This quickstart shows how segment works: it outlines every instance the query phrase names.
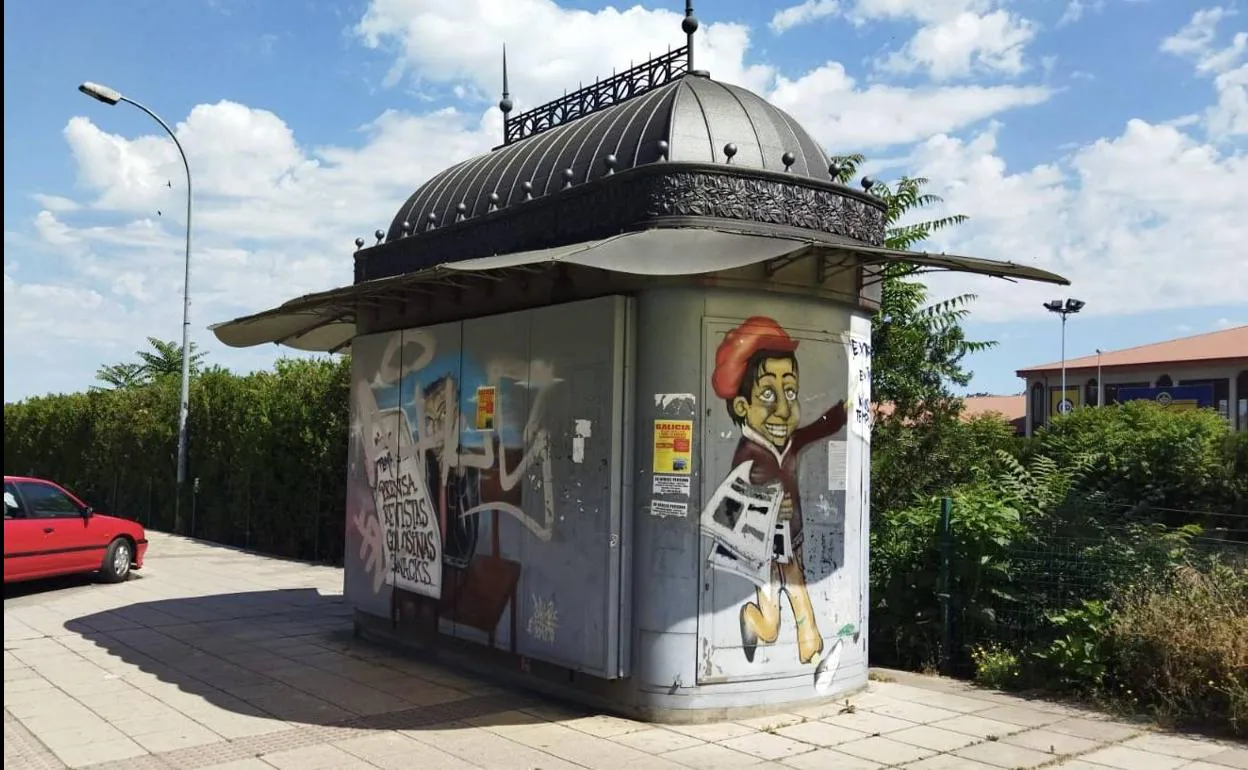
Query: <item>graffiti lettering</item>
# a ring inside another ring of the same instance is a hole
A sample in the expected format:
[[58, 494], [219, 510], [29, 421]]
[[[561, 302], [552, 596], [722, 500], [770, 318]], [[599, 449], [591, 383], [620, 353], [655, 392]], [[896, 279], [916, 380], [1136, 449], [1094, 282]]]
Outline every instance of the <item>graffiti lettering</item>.
[[869, 342], [851, 337], [849, 341], [850, 386], [849, 417], [851, 432], [869, 442], [873, 419], [871, 400], [872, 370], [872, 347]]
[[407, 460], [395, 463], [391, 453], [387, 452], [375, 460], [376, 487], [374, 491], [385, 533], [385, 545], [393, 571], [392, 580], [397, 584], [410, 590], [430, 594], [439, 588], [434, 565], [440, 563], [441, 552], [436, 521], [430, 498], [412, 472], [414, 463]]

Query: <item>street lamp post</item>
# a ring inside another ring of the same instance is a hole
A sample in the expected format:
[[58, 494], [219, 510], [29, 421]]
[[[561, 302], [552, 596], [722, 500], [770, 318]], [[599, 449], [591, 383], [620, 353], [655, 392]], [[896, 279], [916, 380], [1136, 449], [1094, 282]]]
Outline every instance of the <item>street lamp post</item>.
[[1104, 385], [1102, 375], [1102, 357], [1103, 351], [1097, 347], [1096, 351], [1097, 357], [1097, 407], [1103, 406]]
[[[125, 102], [139, 109], [158, 123], [172, 139], [179, 152], [186, 173], [187, 187], [186, 214], [186, 234], [184, 268], [183, 315], [180, 403], [179, 408], [176, 481], [180, 491], [186, 480], [188, 435], [187, 428], [189, 404], [190, 352], [189, 346], [190, 308], [191, 234], [192, 230], [192, 184], [191, 173], [186, 155], [176, 135], [167, 123], [149, 108], [111, 88], [91, 82], [85, 82], [78, 87], [81, 92], [109, 106]], [[175, 512], [175, 532], [180, 528], [180, 516]]]
[[1066, 371], [1066, 322], [1069, 315], [1076, 314], [1085, 307], [1086, 303], [1080, 300], [1072, 298], [1068, 298], [1064, 300], [1052, 300], [1043, 304], [1046, 310], [1060, 315], [1062, 323], [1061, 342], [1062, 359], [1061, 376], [1061, 401], [1059, 401], [1059, 413], [1063, 404], [1067, 398]]

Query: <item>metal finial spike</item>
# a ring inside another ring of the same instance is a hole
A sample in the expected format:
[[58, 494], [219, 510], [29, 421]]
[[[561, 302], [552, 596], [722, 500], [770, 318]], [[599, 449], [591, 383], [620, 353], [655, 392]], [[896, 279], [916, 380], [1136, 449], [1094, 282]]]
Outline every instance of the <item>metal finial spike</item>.
[[502, 54], [503, 72], [503, 97], [505, 98], [509, 96], [509, 84], [506, 47], [504, 42]]
[[503, 80], [502, 97], [498, 105], [504, 117], [504, 145], [508, 140], [507, 123], [514, 104], [510, 96], [506, 51], [505, 43], [503, 49]]

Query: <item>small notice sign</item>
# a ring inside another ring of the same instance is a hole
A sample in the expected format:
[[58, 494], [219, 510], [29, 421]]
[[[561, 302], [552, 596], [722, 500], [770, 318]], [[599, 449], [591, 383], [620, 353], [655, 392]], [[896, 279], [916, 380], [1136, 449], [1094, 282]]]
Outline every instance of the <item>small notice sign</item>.
[[476, 415], [475, 426], [477, 431], [491, 431], [495, 429], [496, 403], [496, 388], [492, 386], [482, 386], [477, 389], [476, 400]]
[[653, 478], [652, 494], [659, 495], [680, 496], [689, 497], [691, 492], [691, 477], [687, 475], [677, 475], [655, 474]]
[[653, 473], [658, 474], [691, 474], [693, 434], [693, 422], [688, 420], [654, 420], [653, 454]]
[[652, 516], [663, 518], [673, 517], [684, 518], [688, 516], [688, 503], [659, 500], [655, 500], [651, 502], [650, 512]]

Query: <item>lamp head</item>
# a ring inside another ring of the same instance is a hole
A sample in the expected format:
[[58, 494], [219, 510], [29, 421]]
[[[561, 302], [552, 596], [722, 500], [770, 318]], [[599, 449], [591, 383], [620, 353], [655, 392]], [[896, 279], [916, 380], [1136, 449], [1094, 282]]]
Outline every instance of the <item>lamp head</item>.
[[79, 91], [99, 101], [109, 105], [115, 105], [121, 100], [122, 96], [119, 92], [106, 86], [90, 82], [84, 82], [78, 88]]
[[1072, 298], [1067, 298], [1065, 305], [1065, 310], [1070, 313], [1076, 313], [1085, 307], [1086, 303], [1080, 300]]
[[1062, 312], [1064, 308], [1061, 300], [1052, 300], [1044, 303], [1044, 307], [1051, 312]]

